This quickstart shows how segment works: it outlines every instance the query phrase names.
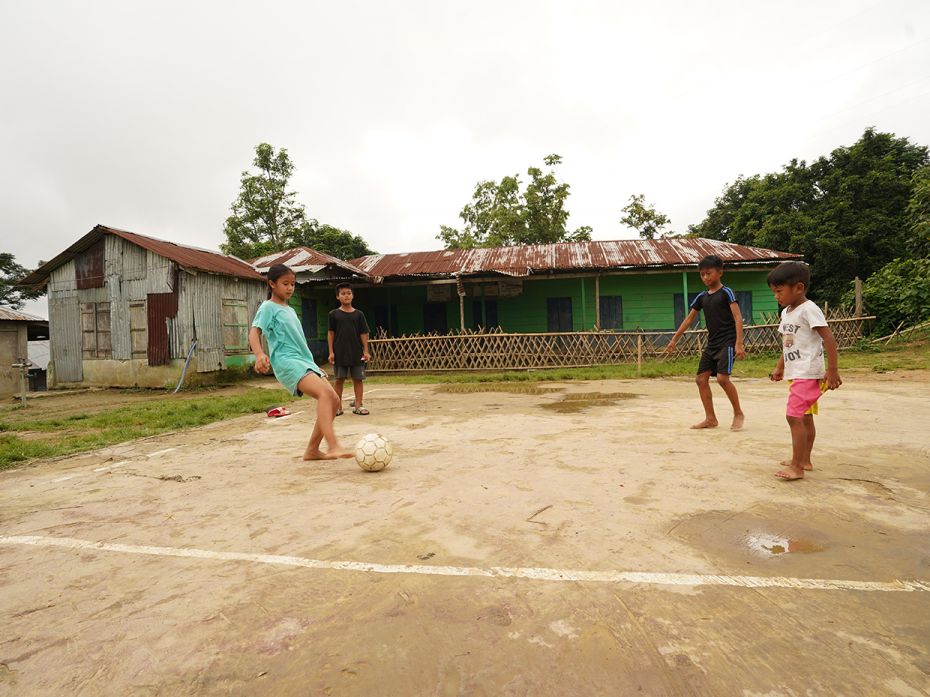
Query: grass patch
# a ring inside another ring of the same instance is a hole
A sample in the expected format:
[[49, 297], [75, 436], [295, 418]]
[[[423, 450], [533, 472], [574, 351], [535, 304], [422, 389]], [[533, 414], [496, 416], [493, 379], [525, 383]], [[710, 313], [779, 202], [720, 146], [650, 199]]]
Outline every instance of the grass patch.
[[42, 417], [42, 403], [26, 409], [12, 409], [3, 413], [0, 423], [0, 470], [24, 461], [78, 453], [161, 433], [199, 426], [245, 414], [260, 413], [272, 405], [288, 403], [295, 399], [282, 390], [253, 388], [233, 394], [214, 393], [208, 396], [180, 399], [157, 392], [144, 402], [116, 405], [109, 409], [92, 413], [84, 412], [63, 416]]

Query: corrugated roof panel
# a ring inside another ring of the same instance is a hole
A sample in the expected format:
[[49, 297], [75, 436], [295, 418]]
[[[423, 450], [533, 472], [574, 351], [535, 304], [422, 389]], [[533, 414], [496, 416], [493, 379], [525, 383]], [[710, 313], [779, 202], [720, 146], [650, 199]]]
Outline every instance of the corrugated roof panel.
[[40, 322], [46, 322], [49, 321], [43, 318], [18, 311], [6, 306], [0, 306], [0, 320], [13, 321]]
[[90, 248], [107, 234], [116, 235], [143, 248], [173, 261], [183, 268], [254, 280], [264, 280], [262, 276], [251, 266], [243, 260], [217, 252], [179, 244], [101, 225], [97, 225], [89, 232], [65, 250], [20, 281], [20, 285], [27, 287], [40, 287], [46, 283], [51, 273], [56, 269]]
[[296, 272], [308, 271], [313, 272], [318, 271], [326, 267], [335, 267], [352, 274], [365, 275], [365, 271], [345, 261], [308, 247], [297, 247], [265, 256], [249, 261], [260, 272], [266, 273], [270, 267], [280, 263], [286, 265]]
[[489, 273], [524, 276], [538, 270], [581, 271], [635, 268], [695, 266], [705, 255], [716, 254], [727, 264], [768, 263], [800, 258], [800, 255], [700, 238], [675, 238], [652, 240], [643, 239], [566, 243], [458, 250], [447, 250], [398, 254], [372, 255], [349, 262], [365, 272], [377, 277], [406, 276], [452, 276], [464, 274]]

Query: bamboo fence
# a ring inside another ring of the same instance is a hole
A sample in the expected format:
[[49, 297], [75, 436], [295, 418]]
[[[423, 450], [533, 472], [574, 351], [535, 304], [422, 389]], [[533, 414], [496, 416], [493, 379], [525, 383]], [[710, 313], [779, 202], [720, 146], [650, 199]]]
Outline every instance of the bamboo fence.
[[[666, 353], [665, 348], [675, 332], [633, 332], [591, 331], [587, 332], [508, 334], [497, 330], [469, 330], [447, 335], [423, 335], [375, 338], [369, 341], [370, 358], [368, 372], [407, 372], [476, 371], [573, 367], [635, 363], [659, 357], [680, 358], [699, 354], [707, 344], [707, 330], [700, 329], [685, 332], [672, 352]], [[781, 350], [781, 338], [778, 332], [778, 324], [747, 325], [744, 329], [744, 343], [747, 353], [770, 353]], [[874, 317], [831, 317], [830, 326], [840, 349], [853, 346], [862, 338], [866, 322]]]

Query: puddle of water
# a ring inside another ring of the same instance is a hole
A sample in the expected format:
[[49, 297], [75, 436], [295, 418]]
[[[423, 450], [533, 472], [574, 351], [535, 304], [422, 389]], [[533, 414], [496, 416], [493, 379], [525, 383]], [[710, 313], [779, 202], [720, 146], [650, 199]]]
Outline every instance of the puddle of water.
[[564, 395], [561, 400], [540, 405], [541, 408], [561, 413], [576, 413], [592, 407], [612, 406], [619, 400], [632, 399], [638, 396], [637, 394], [621, 392], [609, 393], [592, 392], [590, 393], [573, 393]]
[[749, 533], [742, 539], [746, 546], [752, 551], [763, 556], [776, 556], [791, 553], [797, 553], [806, 554], [824, 551], [826, 547], [808, 540], [785, 537], [757, 531]]
[[461, 394], [466, 393], [505, 393], [539, 395], [563, 391], [563, 388], [549, 387], [542, 387], [535, 384], [513, 383], [453, 383], [440, 385], [436, 388], [436, 392]]

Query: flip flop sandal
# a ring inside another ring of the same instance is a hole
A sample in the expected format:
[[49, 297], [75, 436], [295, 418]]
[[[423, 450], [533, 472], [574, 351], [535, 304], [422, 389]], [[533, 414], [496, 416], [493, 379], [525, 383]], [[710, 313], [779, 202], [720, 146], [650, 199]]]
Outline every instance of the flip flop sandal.
[[279, 417], [288, 416], [292, 413], [284, 406], [270, 408], [267, 412], [268, 417]]
[[368, 409], [364, 407], [357, 407], [353, 408], [353, 413], [357, 415], [369, 415], [370, 413]]
[[335, 415], [336, 417], [340, 416], [344, 413], [342, 409], [338, 409]]

